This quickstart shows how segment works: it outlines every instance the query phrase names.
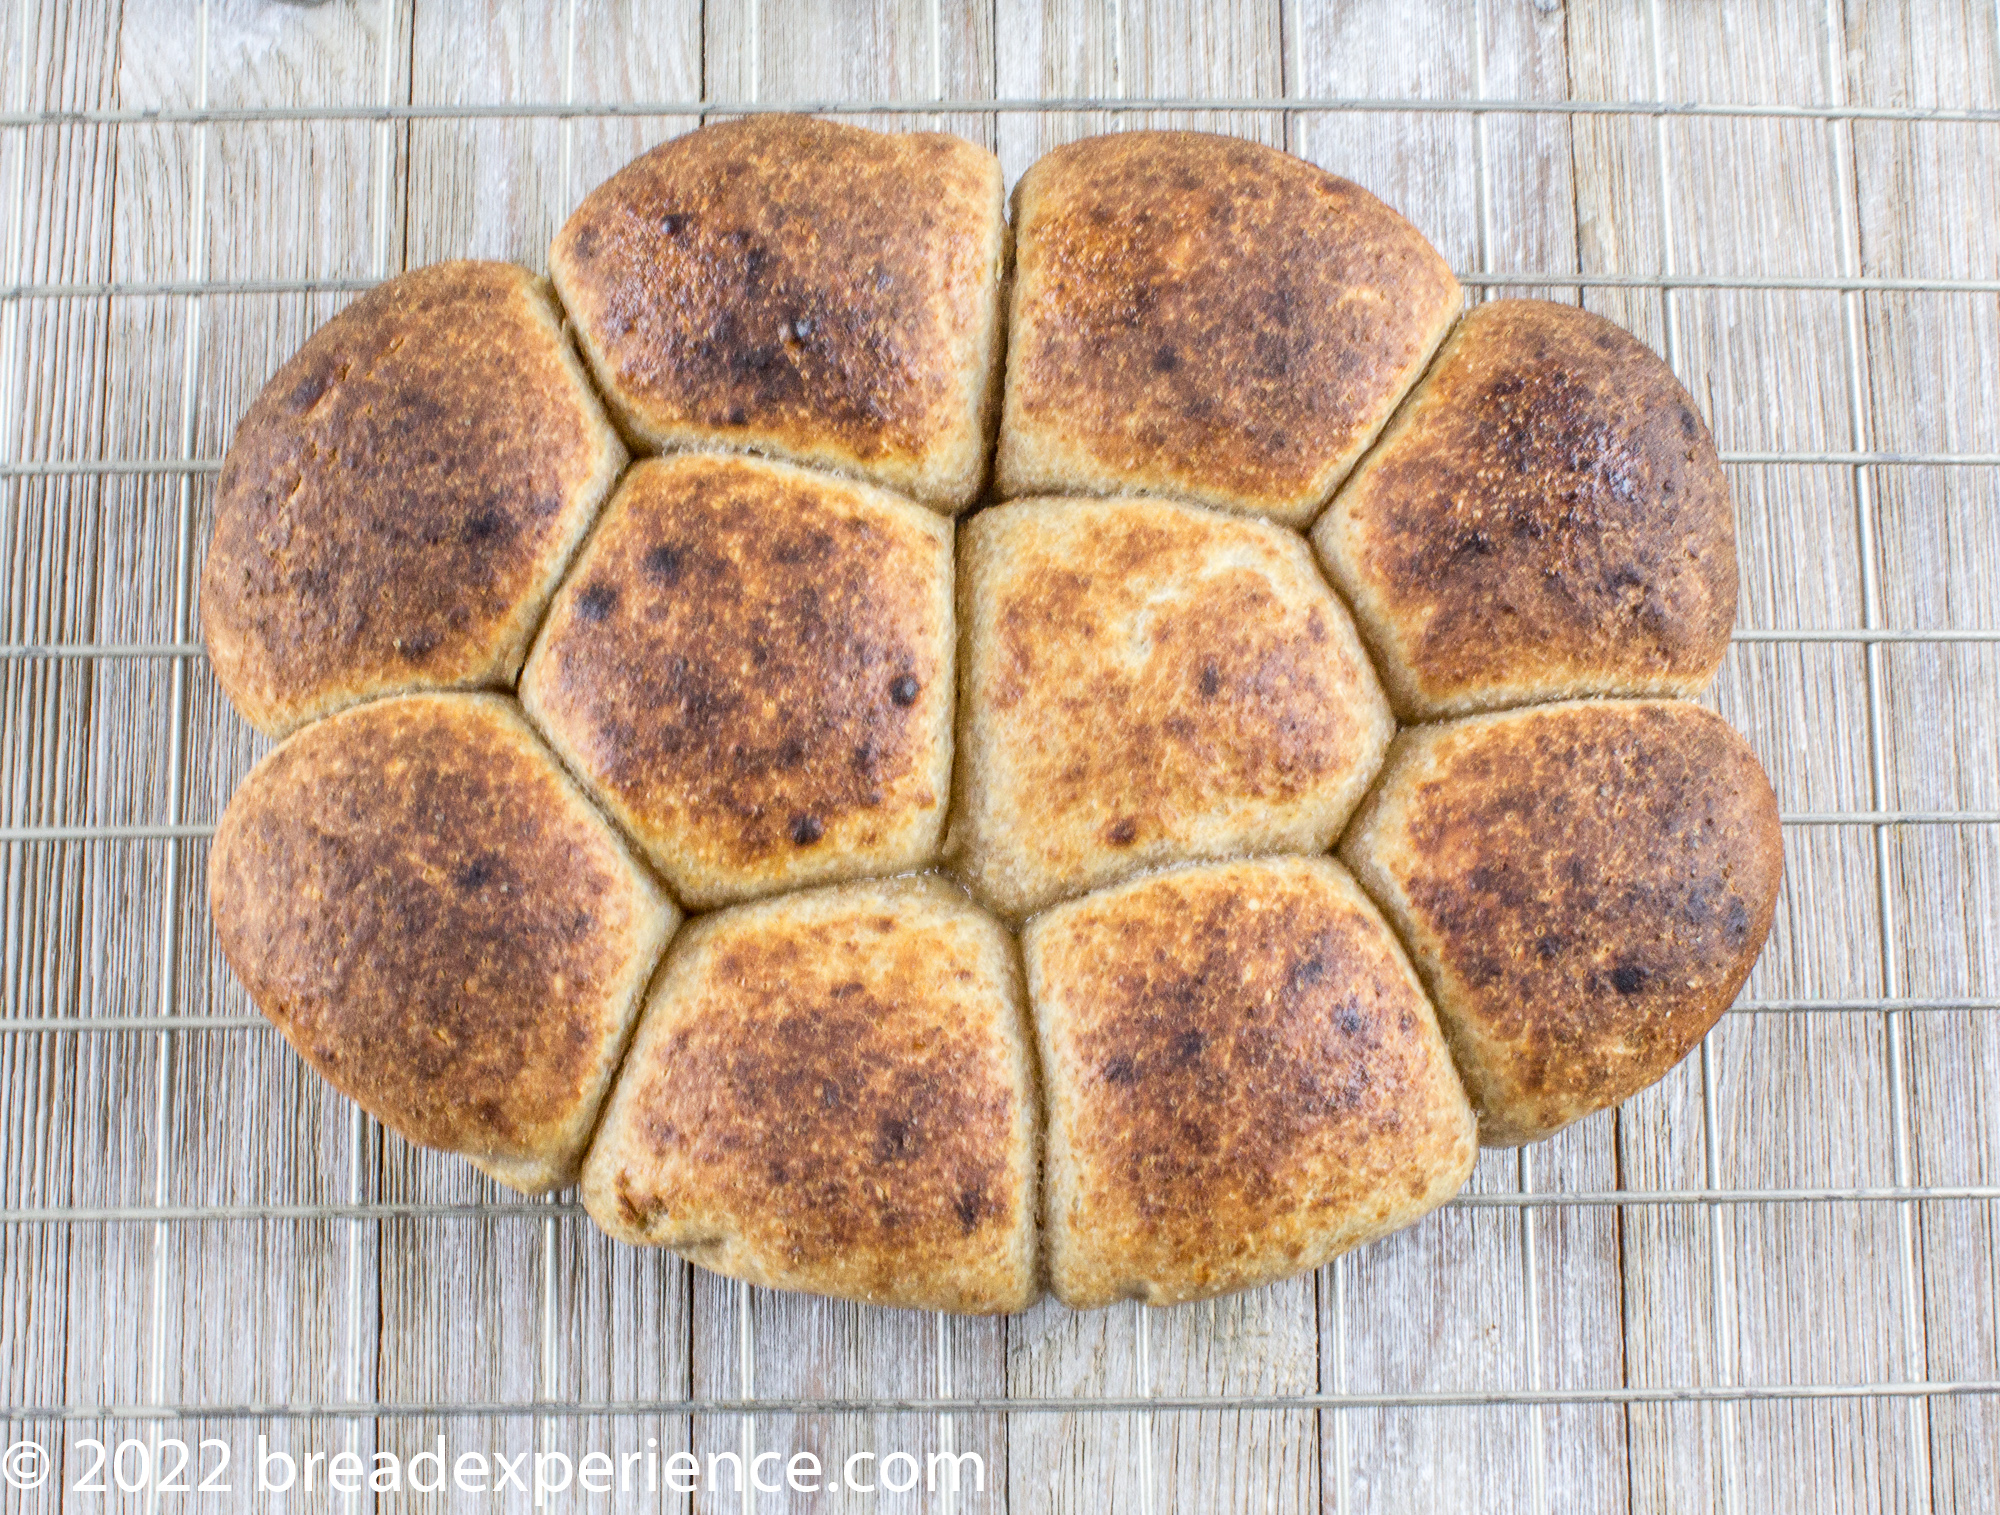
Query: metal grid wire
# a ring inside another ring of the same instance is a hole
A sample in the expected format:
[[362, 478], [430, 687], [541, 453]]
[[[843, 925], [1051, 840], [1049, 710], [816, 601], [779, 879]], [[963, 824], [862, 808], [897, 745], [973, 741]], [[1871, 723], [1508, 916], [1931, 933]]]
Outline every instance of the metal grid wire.
[[[196, 378], [211, 301], [220, 296], [296, 296], [364, 291], [393, 271], [391, 196], [408, 191], [393, 134], [414, 121], [523, 120], [561, 123], [562, 204], [571, 203], [574, 124], [613, 117], [702, 118], [776, 108], [895, 117], [1119, 115], [1176, 111], [1305, 117], [1387, 112], [1471, 121], [1477, 146], [1478, 261], [1459, 276], [1477, 298], [1516, 289], [1628, 289], [1658, 300], [1667, 362], [1683, 372], [1680, 302], [1687, 292], [1821, 291], [1839, 297], [1850, 433], [1843, 448], [1727, 450], [1728, 464], [1851, 470], [1860, 588], [1859, 624], [1813, 629], [1741, 628], [1739, 643], [1858, 644], [1866, 680], [1867, 806], [1786, 812], [1785, 828], [1856, 828], [1872, 836], [1881, 993], [1851, 997], [1746, 998], [1734, 1016], [1874, 1017], [1886, 1040], [1894, 1182], [1860, 1186], [1730, 1187], [1721, 1180], [1715, 1073], [1706, 1042], [1699, 1059], [1703, 1184], [1679, 1189], [1537, 1190], [1533, 1148], [1518, 1154], [1518, 1191], [1466, 1193], [1457, 1206], [1514, 1211], [1689, 1208], [1708, 1217], [1712, 1297], [1726, 1297], [1728, 1257], [1714, 1230], [1733, 1207], [1850, 1204], [1895, 1207], [1905, 1360], [1921, 1365], [1916, 1203], [2000, 1200], [2000, 1186], [1917, 1182], [1905, 1069], [1912, 1018], [1933, 1012], [2000, 1011], [2000, 996], [1906, 994], [1902, 983], [1892, 839], [1907, 827], [1995, 827], [1998, 810], [1906, 808], [1893, 803], [1883, 650], [2000, 642], [2000, 626], [1940, 630], [1885, 623], [1877, 481], [1893, 469], [2000, 468], [2000, 452], [1920, 450], [1871, 432], [1863, 299], [1872, 294], [2000, 294], [2000, 279], [1864, 276], [1854, 171], [1856, 123], [1924, 123], [1938, 130], [2000, 126], [2000, 108], [1945, 109], [1844, 102], [1841, 25], [1830, 8], [1820, 37], [1828, 105], [1687, 103], [1666, 100], [1658, 0], [1650, 13], [1651, 101], [1524, 101], [1486, 97], [1483, 41], [1474, 46], [1475, 91], [1464, 99], [1121, 97], [1003, 100], [945, 98], [934, 4], [930, 98], [792, 101], [777, 107], [742, 98], [587, 104], [574, 101], [576, 6], [571, 0], [563, 100], [440, 106], [392, 103], [398, 61], [384, 47], [378, 104], [210, 108], [207, 5], [200, 10], [200, 92], [192, 108], [146, 110], [31, 108], [28, 7], [19, 16], [17, 98], [0, 117], [11, 203], [0, 302], [0, 480], [9, 543], [14, 543], [26, 480], [134, 475], [176, 516], [171, 639], [151, 642], [18, 642], [0, 646], [0, 664], [147, 662], [167, 664], [171, 695], [155, 761], [166, 776], [164, 813], [131, 825], [5, 810], [0, 832], [17, 917], [22, 858], [33, 849], [135, 842], [164, 850], [156, 995], [148, 1014], [21, 1013], [22, 933], [9, 919], [0, 1037], [159, 1037], [268, 1034], [265, 1020], [182, 1003], [180, 934], [207, 929], [202, 901], [184, 897], [182, 854], [199, 849], [214, 827], [190, 820], [189, 728], [194, 681], [208, 677], [193, 618], [196, 526], [220, 459], [200, 454]], [[1538, 1357], [1536, 1227], [1520, 1228], [1525, 1307], [1517, 1386], [1394, 1393], [1350, 1392], [1346, 1376], [1346, 1261], [1331, 1266], [1334, 1376], [1319, 1392], [1222, 1395], [1154, 1393], [1146, 1311], [1137, 1312], [1137, 1394], [1027, 1398], [954, 1393], [951, 1318], [934, 1320], [933, 1394], [902, 1397], [759, 1397], [751, 1289], [738, 1285], [733, 1398], [555, 1399], [555, 1227], [583, 1213], [571, 1202], [412, 1203], [380, 1199], [381, 1132], [351, 1110], [347, 1195], [340, 1203], [174, 1205], [168, 1180], [169, 1058], [159, 1056], [152, 1112], [154, 1166], [145, 1203], [0, 1208], [0, 1227], [151, 1226], [153, 1296], [145, 1303], [148, 1394], [137, 1404], [27, 1402], [0, 1408], [7, 1422], [442, 1419], [737, 1415], [748, 1454], [756, 1415], [920, 1413], [939, 1417], [948, 1449], [952, 1415], [987, 1412], [1148, 1415], [1197, 1410], [1295, 1410], [1508, 1405], [1522, 1407], [1696, 1403], [1717, 1406], [1726, 1501], [1742, 1500], [1730, 1414], [1745, 1401], [1904, 1401], [1919, 1449], [1926, 1403], [1942, 1397], [2000, 1395], [1999, 1380], [1737, 1384], [1714, 1320], [1714, 1382], [1548, 1387]], [[164, 1253], [178, 1225], [346, 1222], [346, 1340], [341, 1398], [300, 1404], [171, 1404], [164, 1393]], [[364, 1394], [363, 1262], [382, 1221], [454, 1219], [541, 1226], [544, 1252], [535, 1398], [401, 1402]], [[1493, 267], [1491, 122], [1534, 115], [1624, 118], [1652, 126], [1660, 234], [1657, 265], [1646, 274]], [[373, 149], [368, 277], [210, 278], [207, 246], [210, 136], [215, 128], [332, 121], [367, 126]], [[81, 128], [192, 127], [186, 279], [31, 283], [24, 240], [31, 140], [41, 131]], [[1676, 267], [1673, 213], [1681, 201], [1670, 122], [1699, 119], [1802, 122], [1822, 131], [1838, 198], [1838, 275], [1752, 276]], [[26, 309], [39, 302], [144, 298], [182, 301], [177, 451], [161, 457], [95, 456], [82, 438], [65, 438], [56, 458], [20, 457]], [[1346, 1418], [1334, 1416], [1334, 1458], [1347, 1467]], [[1531, 1463], [1536, 1508], [1547, 1506], [1540, 1456]]]

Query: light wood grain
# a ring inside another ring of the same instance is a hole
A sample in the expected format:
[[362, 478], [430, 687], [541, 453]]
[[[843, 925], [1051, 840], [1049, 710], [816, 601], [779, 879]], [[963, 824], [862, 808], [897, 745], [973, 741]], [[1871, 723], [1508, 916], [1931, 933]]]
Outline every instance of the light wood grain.
[[[1875, 446], [1990, 452], [2000, 438], [2000, 300], [1915, 294], [1866, 298], [1867, 422]], [[1984, 128], [1954, 140], [1908, 127], [1857, 126], [1853, 132], [1862, 270], [1877, 275], [1991, 277], [2000, 264], [2000, 238], [1991, 215], [1911, 214], [1911, 207], [1951, 207], [1990, 192], [2000, 154], [2000, 130]], [[1897, 625], [1993, 625], [2000, 552], [2000, 485], [1991, 469], [1874, 470], [1884, 620]], [[2000, 793], [2000, 729], [1992, 710], [2000, 669], [1993, 647], [1884, 650], [1886, 804], [1993, 808]], [[2000, 836], [1983, 828], [1921, 831], [1891, 841], [1889, 893], [1898, 928], [1889, 969], [1904, 994], [1993, 994], [2000, 983]], [[1913, 1170], [1919, 1183], [1986, 1183], [2000, 1151], [2000, 1045], [1991, 1013], [1907, 1017]], [[2000, 16], [1970, 5], [1915, 11], [1870, 3], [1854, 19], [1845, 82], [1853, 99], [1893, 94], [1922, 104], [2000, 99]], [[1990, 1207], [1936, 1204], [1918, 1207], [1925, 1369], [1937, 1378], [2000, 1374], [2000, 1248]], [[1933, 1402], [1925, 1418], [1934, 1507], [1960, 1508], [1989, 1497], [2000, 1476], [2000, 1405], [1978, 1400]]]
[[[0, 250], [17, 223], [10, 164], [22, 150], [20, 279], [42, 283], [189, 277], [236, 278], [352, 278], [457, 254], [544, 263], [548, 237], [579, 197], [633, 154], [697, 123], [696, 101], [1174, 95], [2000, 103], [2000, 17], [1985, 0], [1848, 4], [1837, 36], [1765, 0], [1656, 10], [1641, 0], [1324, 5], [1312, 0], [956, 4], [911, 0], [594, 0], [521, 11], [406, 0], [302, 6], [219, 0], [209, 8], [206, 99], [218, 104], [652, 99], [690, 105], [652, 118], [47, 127], [0, 134]], [[1453, 1210], [1302, 1281], [1203, 1307], [951, 1322], [752, 1290], [752, 1387], [760, 1396], [1252, 1394], [2000, 1378], [2000, 1245], [1990, 1204], [1933, 1200], [1909, 1210], [1914, 1322], [1906, 1318], [1902, 1212], [1883, 1204]], [[182, 1402], [733, 1397], [741, 1391], [740, 1290], [664, 1255], [613, 1246], [579, 1217], [0, 1226], [0, 1391], [12, 1405]], [[759, 1416], [755, 1451], [977, 1451], [988, 1489], [956, 1498], [763, 1495], [756, 1509], [1163, 1510], [1937, 1510], [1980, 1507], [2000, 1477], [2000, 1401], [1897, 1402], [990, 1416]], [[1286, 146], [1371, 188], [1409, 215], [1461, 270], [1827, 275], [2000, 278], [2000, 127], [1759, 119], [1285, 112], [883, 115], [864, 124], [956, 130], [999, 151], [1010, 182], [1054, 143], [1122, 125], [1195, 125]], [[1972, 1009], [1906, 1014], [1731, 1015], [1693, 1059], [1657, 1088], [1519, 1158], [1486, 1156], [1476, 1191], [1894, 1184], [1900, 1133], [1919, 1184], [2000, 1183], [2000, 1017]], [[7, 1206], [512, 1202], [474, 1172], [361, 1124], [268, 1030], [0, 1036], [0, 1191]], [[2000, 451], [2000, 301], [1988, 293], [1888, 292], [1857, 298], [1859, 410], [1837, 291], [1589, 289], [1580, 298], [1672, 354], [1725, 449]], [[216, 458], [263, 380], [346, 294], [11, 300], [6, 459]], [[1883, 647], [1873, 662], [1852, 643], [1738, 643], [1710, 700], [1757, 745], [1789, 810], [2000, 807], [2000, 648], [1939, 643]], [[1865, 520], [1883, 626], [2000, 626], [2000, 470], [1976, 466], [1733, 465], [1746, 627], [1861, 626]], [[1778, 922], [1749, 997], [2000, 996], [2000, 827], [1795, 828]], [[0, 785], [8, 824], [208, 823], [263, 746], [223, 701], [204, 662], [0, 660]], [[206, 928], [200, 842], [8, 844], [0, 852], [6, 1017], [246, 1013]], [[0, 480], [0, 641], [153, 642], [189, 635], [183, 563], [200, 559], [210, 480], [89, 475]], [[0, 99], [41, 107], [188, 105], [203, 97], [199, 35], [184, 10], [76, 3], [0, 10]], [[514, 1417], [190, 1424], [252, 1447], [525, 1451], [739, 1450], [742, 1421]], [[732, 1493], [664, 1508], [741, 1509]], [[186, 750], [169, 741], [178, 687]]]

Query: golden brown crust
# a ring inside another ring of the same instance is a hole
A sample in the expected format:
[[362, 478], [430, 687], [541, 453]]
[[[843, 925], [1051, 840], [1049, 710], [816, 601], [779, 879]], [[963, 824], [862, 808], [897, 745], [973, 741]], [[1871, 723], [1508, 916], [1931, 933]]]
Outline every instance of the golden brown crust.
[[1519, 1145], [1618, 1102], [1658, 1080], [1697, 1044], [1741, 989], [1770, 929], [1783, 864], [1777, 803], [1755, 754], [1719, 717], [1692, 705], [1669, 701], [1605, 701], [1553, 705], [1418, 728], [1398, 737], [1383, 777], [1341, 845], [1341, 854], [1396, 924], [1433, 997], [1488, 1145]]
[[583, 1195], [591, 1215], [615, 1238], [677, 1248], [705, 1267], [755, 1283], [885, 1304], [981, 1313], [1024, 1309], [1039, 1292], [1035, 1240], [1037, 1098], [1014, 945], [1004, 930], [941, 879], [909, 878], [800, 893], [715, 914], [694, 926], [668, 958], [586, 1166]]
[[807, 883], [921, 868], [936, 854], [951, 779], [951, 526], [932, 513], [883, 492], [758, 459], [690, 455], [639, 463], [629, 473], [552, 608], [522, 681], [523, 701], [574, 770], [590, 782], [687, 903], [708, 907]]
[[762, 115], [712, 126], [661, 144], [592, 192], [562, 229], [550, 250], [551, 270], [606, 393], [627, 432], [645, 448], [720, 447], [765, 452], [883, 483], [948, 512], [974, 500], [985, 477], [1007, 246], [1000, 166], [992, 154], [954, 137], [932, 133], [887, 135], [798, 116]]
[[1460, 288], [1441, 258], [1409, 223], [1366, 191], [1297, 159], [1251, 142], [1190, 132], [1140, 131], [1091, 138], [1056, 148], [1024, 174], [1015, 194], [1016, 265], [1008, 343], [1008, 375], [996, 469], [999, 493], [1153, 493], [1269, 515], [1302, 527], [1326, 500], [1417, 376], [1460, 308]]
[[1277, 526], [1181, 504], [1132, 499], [1021, 501], [982, 512], [964, 525], [960, 571], [961, 696], [959, 790], [946, 852], [982, 899], [1012, 917], [1155, 863], [1245, 852], [1326, 850], [1365, 791], [1394, 727], [1348, 616], [1315, 570], [1303, 541]]
[[214, 533], [202, 575], [202, 626], [218, 679], [244, 718], [273, 736], [362, 699], [418, 688], [503, 686], [512, 681], [554, 584], [625, 460], [568, 340], [545, 281], [507, 263], [452, 262], [409, 272], [366, 294], [315, 332], [258, 396], [238, 428], [220, 476]]
[[558, 1188], [571, 1181], [650, 973], [678, 919], [669, 904], [543, 747], [511, 701], [488, 695], [420, 695], [373, 702], [312, 725], [267, 756], [236, 791], [218, 828], [208, 863], [211, 912], [222, 951], [256, 1002], [321, 1076], [409, 1141], [462, 1154], [526, 1193]]
[[1163, 1305], [1213, 1295], [1306, 1271], [1443, 1203], [1464, 1183], [1475, 1157], [1474, 1124], [1426, 999], [1392, 934], [1360, 889], [1330, 860], [1289, 858], [1177, 869], [1057, 907], [1031, 923], [1023, 939], [1049, 1104], [1045, 1186], [1046, 1238], [1052, 1291], [1073, 1308], [1095, 1307], [1128, 1296]]
[[1313, 532], [1322, 560], [1355, 609], [1399, 714], [1407, 721], [1589, 694], [1698, 694], [1726, 653], [1738, 599], [1734, 521], [1728, 486], [1708, 430], [1668, 366], [1622, 328], [1573, 306], [1513, 299], [1485, 304], [1467, 315], [1379, 446], [1362, 462]]

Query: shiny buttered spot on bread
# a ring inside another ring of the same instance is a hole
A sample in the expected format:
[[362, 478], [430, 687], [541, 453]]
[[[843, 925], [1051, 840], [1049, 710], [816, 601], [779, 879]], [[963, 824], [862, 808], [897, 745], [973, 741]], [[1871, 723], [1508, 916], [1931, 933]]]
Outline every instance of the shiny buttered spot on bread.
[[507, 263], [449, 262], [402, 275], [365, 294], [316, 331], [268, 383], [240, 424], [223, 464], [201, 590], [202, 630], [217, 678], [244, 719], [273, 737], [364, 699], [419, 689], [505, 687], [513, 682], [550, 595], [627, 458], [570, 343], [547, 282]]
[[1186, 132], [1140, 131], [1090, 138], [1057, 148], [1028, 169], [1014, 192], [1016, 255], [996, 477], [1000, 495], [1150, 493], [1265, 515], [1295, 527], [1309, 523], [1417, 378], [1462, 306], [1459, 286], [1440, 256], [1406, 220], [1366, 191], [1287, 154], [1239, 139]]
[[310, 726], [263, 759], [234, 794], [209, 854], [209, 903], [221, 949], [254, 1001], [321, 1076], [406, 1140], [465, 1156], [494, 1178], [531, 1195], [572, 1183], [652, 972], [679, 919], [672, 905], [536, 736], [512, 701], [495, 695], [423, 694], [372, 702]]
[[960, 138], [934, 133], [888, 135], [799, 116], [763, 115], [705, 128], [662, 143], [591, 192], [558, 234], [549, 254], [552, 274], [606, 395], [626, 433], [640, 449], [724, 448], [765, 453], [870, 480], [952, 514], [972, 503], [983, 486], [998, 401], [1004, 283], [1008, 254], [1001, 167], [994, 155]]
[[809, 884], [913, 870], [933, 861], [943, 824], [952, 767], [952, 529], [948, 520], [888, 492], [756, 458], [684, 454], [631, 468], [552, 608], [521, 681], [524, 704], [574, 771], [584, 776], [686, 904], [705, 908]]
[[1315, 547], [1357, 616], [1398, 713], [1406, 722], [1586, 695], [1697, 695], [1713, 677], [1727, 649], [1738, 599], [1734, 520], [1727, 483], [1708, 429], [1667, 364], [1632, 336], [1603, 318], [1569, 305], [1512, 299], [1477, 306], [1455, 329], [1428, 375], [1313, 529]]
[[1302, 539], [1270, 523], [1154, 499], [1018, 501], [975, 515], [960, 530], [959, 605], [961, 680], [958, 786], [946, 854], [978, 896], [1013, 918], [1155, 864], [1244, 853], [1327, 850], [1365, 791], [1393, 734], [1393, 720], [1347, 613], [1318, 572]]
[[1589, 701], [1472, 717], [1404, 732], [1339, 852], [1395, 924], [1430, 991], [1489, 1146], [1535, 1141], [1651, 1086], [1692, 1049], [1736, 996], [1769, 932], [1782, 871], [1780, 818], [1769, 782], [1749, 745], [1718, 717], [1694, 705], [1670, 701]]
[[591, 1216], [614, 1238], [674, 1248], [704, 1267], [763, 1286], [802, 1290], [877, 1304], [978, 1313], [1022, 1310], [1039, 1295], [1036, 1226], [1038, 1099], [1015, 942], [1002, 927], [943, 879], [923, 876], [836, 886], [737, 907], [702, 918], [683, 935], [663, 967], [584, 1171], [583, 1200]]
[[1327, 859], [1286, 858], [1201, 865], [1161, 873], [1056, 907], [1029, 923], [1022, 939], [1047, 1101], [1043, 1237], [1052, 1292], [1072, 1308], [1098, 1307], [1125, 1297], [1171, 1305], [1292, 1276], [1417, 1219], [1455, 1195], [1470, 1173], [1476, 1150], [1474, 1121], [1421, 986], [1381, 914], [1340, 867]]

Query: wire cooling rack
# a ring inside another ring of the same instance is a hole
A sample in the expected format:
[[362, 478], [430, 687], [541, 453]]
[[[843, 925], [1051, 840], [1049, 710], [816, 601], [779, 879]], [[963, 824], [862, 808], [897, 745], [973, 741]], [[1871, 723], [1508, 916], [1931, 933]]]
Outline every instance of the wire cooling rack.
[[[0, 1008], [0, 1399], [12, 1496], [33, 1509], [120, 1499], [262, 1509], [253, 1450], [395, 1452], [766, 1454], [766, 1490], [706, 1487], [692, 1507], [1157, 1510], [1966, 1508], [2000, 1481], [2000, 1347], [1992, 1203], [2000, 1197], [2000, 698], [2000, 7], [1677, 10], [1652, 4], [1081, 5], [716, 3], [645, 15], [585, 0], [547, 18], [456, 17], [421, 0], [316, 9], [204, 3], [194, 16], [138, 16], [16, 4], [0, 34], [0, 205], [7, 214], [0, 305], [0, 753], [5, 1005]], [[1758, 744], [1785, 806], [1788, 878], [1776, 933], [1743, 1001], [1661, 1087], [1534, 1150], [1486, 1155], [1469, 1191], [1439, 1218], [1298, 1282], [1205, 1307], [960, 1322], [773, 1296], [603, 1243], [572, 1202], [530, 1203], [391, 1138], [300, 1071], [211, 950], [201, 878], [214, 815], [261, 748], [219, 697], [199, 646], [192, 595], [221, 448], [261, 379], [345, 298], [405, 266], [463, 252], [540, 261], [548, 235], [580, 194], [638, 148], [709, 118], [774, 107], [963, 132], [999, 149], [1011, 179], [1054, 141], [1129, 124], [1182, 123], [1262, 137], [1374, 187], [1439, 242], [1475, 298], [1532, 293], [1603, 309], [1660, 349], [1712, 416], [1737, 496], [1745, 573], [1742, 626], [1713, 702]], [[802, 1448], [845, 1470], [863, 1455], [974, 1453], [984, 1485], [799, 1492], [774, 1476]], [[192, 1485], [227, 1444], [230, 1493], [162, 1490], [175, 1440], [193, 1448]], [[557, 1499], [624, 1508], [661, 1500], [570, 1489]]]

